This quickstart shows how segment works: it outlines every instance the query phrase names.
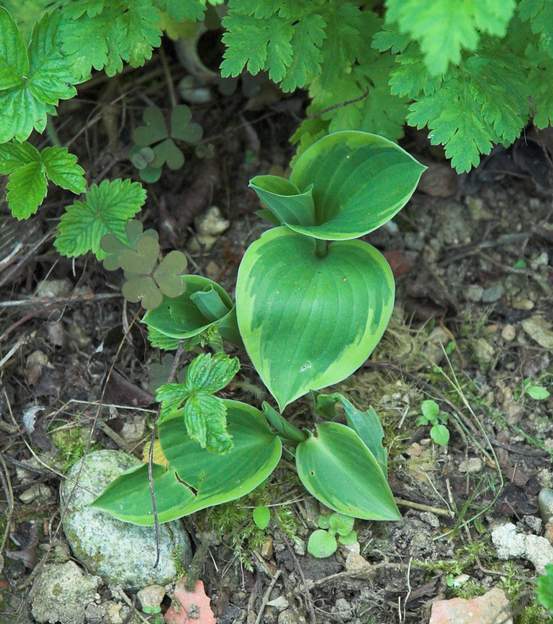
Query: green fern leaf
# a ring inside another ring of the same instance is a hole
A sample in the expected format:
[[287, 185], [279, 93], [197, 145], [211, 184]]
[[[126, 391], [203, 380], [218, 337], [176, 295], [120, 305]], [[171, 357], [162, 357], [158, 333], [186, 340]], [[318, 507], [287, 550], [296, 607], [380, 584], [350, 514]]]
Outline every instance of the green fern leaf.
[[459, 65], [462, 50], [474, 51], [479, 43], [480, 32], [498, 36], [504, 36], [515, 7], [515, 0], [480, 0], [476, 2], [460, 2], [456, 0], [434, 0], [430, 2], [421, 2], [417, 0], [387, 0], [388, 9], [386, 19], [388, 23], [397, 23], [401, 33], [408, 33], [419, 42], [428, 68], [432, 75], [441, 75], [446, 71], [450, 63]]
[[58, 232], [54, 245], [62, 255], [70, 257], [79, 256], [89, 252], [93, 252], [100, 261], [106, 255], [100, 245], [102, 237], [109, 233], [114, 234], [124, 241], [126, 222], [139, 212], [146, 199], [146, 193], [139, 183], [128, 180], [103, 181], [100, 185], [93, 185], [89, 188], [84, 201], [77, 201], [68, 207], [58, 226]]

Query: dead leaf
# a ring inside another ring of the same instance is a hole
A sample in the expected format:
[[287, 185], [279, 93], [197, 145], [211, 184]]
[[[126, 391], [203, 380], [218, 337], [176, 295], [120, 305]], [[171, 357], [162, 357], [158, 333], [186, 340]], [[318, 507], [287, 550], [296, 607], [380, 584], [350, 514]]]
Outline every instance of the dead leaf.
[[197, 581], [193, 591], [186, 590], [186, 581], [182, 580], [177, 583], [175, 588], [173, 601], [171, 606], [165, 614], [165, 620], [166, 624], [216, 624], [216, 620], [210, 605], [210, 598], [206, 595], [203, 582], [201, 580]]

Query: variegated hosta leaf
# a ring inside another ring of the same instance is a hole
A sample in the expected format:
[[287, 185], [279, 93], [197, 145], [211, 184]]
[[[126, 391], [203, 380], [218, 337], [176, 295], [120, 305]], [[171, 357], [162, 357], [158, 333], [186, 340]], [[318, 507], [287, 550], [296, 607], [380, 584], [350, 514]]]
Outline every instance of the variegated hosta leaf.
[[[166, 522], [191, 514], [204, 508], [232, 501], [249, 493], [267, 479], [279, 463], [282, 447], [280, 439], [272, 433], [261, 413], [253, 407], [234, 401], [225, 401], [229, 430], [234, 442], [233, 448], [226, 454], [219, 455], [208, 452], [188, 437], [182, 418], [176, 418], [160, 424], [159, 435], [164, 458], [168, 461], [167, 469], [154, 465], [154, 485], [160, 522]], [[148, 466], [144, 465], [121, 476], [109, 485], [92, 505], [124, 521], [142, 525], [153, 526], [154, 520], [148, 477]]]
[[395, 143], [377, 135], [359, 131], [340, 131], [325, 136], [314, 143], [295, 160], [289, 180], [273, 176], [257, 176], [251, 181], [251, 185], [261, 199], [282, 224], [299, 233], [312, 237], [327, 240], [346, 240], [360, 237], [378, 228], [392, 218], [407, 202], [412, 195], [425, 168]]
[[181, 277], [186, 288], [183, 294], [175, 298], [165, 297], [161, 305], [154, 310], [149, 311], [144, 317], [142, 322], [152, 329], [173, 339], [187, 339], [199, 335], [213, 326], [218, 328], [223, 338], [237, 344], [242, 344], [237, 327], [234, 306], [230, 297], [223, 288], [213, 281], [203, 277], [194, 275], [185, 275]]
[[318, 425], [315, 432], [296, 447], [296, 464], [299, 478], [309, 492], [326, 506], [345, 515], [368, 520], [398, 520], [400, 516], [385, 475], [378, 462], [356, 432], [344, 425], [336, 423], [323, 423]]
[[361, 241], [343, 241], [330, 244], [327, 255], [323, 257], [316, 255], [316, 241], [280, 226], [267, 232], [248, 248], [239, 269], [236, 292], [238, 326], [247, 352], [261, 378], [277, 401], [282, 411], [288, 404], [312, 390], [317, 390], [345, 379], [365, 361], [379, 341], [388, 323], [393, 307], [395, 289], [392, 272], [383, 256], [373, 247]]

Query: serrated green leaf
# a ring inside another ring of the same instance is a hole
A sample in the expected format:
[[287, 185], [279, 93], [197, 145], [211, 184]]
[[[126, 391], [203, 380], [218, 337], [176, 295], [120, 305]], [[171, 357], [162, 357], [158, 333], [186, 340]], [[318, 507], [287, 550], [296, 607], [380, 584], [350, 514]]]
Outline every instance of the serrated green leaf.
[[169, 14], [172, 19], [178, 22], [186, 21], [198, 21], [203, 19], [206, 6], [206, 0], [158, 0], [158, 3], [161, 8]]
[[77, 201], [68, 207], [60, 222], [56, 239], [54, 244], [61, 254], [70, 257], [82, 255], [90, 251], [100, 260], [106, 256], [100, 245], [102, 237], [110, 232], [124, 241], [126, 222], [140, 210], [146, 198], [146, 193], [140, 184], [129, 180], [107, 180], [97, 185], [91, 185], [83, 201]]
[[76, 93], [73, 84], [77, 81], [71, 64], [61, 52], [60, 33], [60, 14], [54, 12], [45, 14], [39, 22], [35, 25], [29, 47], [25, 50], [16, 26], [9, 14], [0, 6], [0, 29], [2, 33], [2, 42], [0, 46], [0, 143], [4, 143], [14, 138], [20, 141], [26, 140], [34, 128], [41, 133], [46, 125], [47, 115], [53, 113], [59, 100], [72, 98]]
[[196, 357], [190, 364], [187, 369], [185, 380], [185, 384], [188, 390], [201, 391], [213, 394], [221, 390], [228, 385], [237, 373], [240, 367], [239, 358], [231, 357], [223, 353], [219, 353], [212, 355], [207, 352]]
[[40, 152], [31, 144], [27, 142], [21, 143], [15, 142], [11, 142], [0, 145], [0, 174], [7, 175], [12, 173], [21, 166], [28, 163], [40, 160]]
[[35, 213], [47, 194], [47, 180], [40, 161], [28, 163], [17, 168], [14, 172], [10, 174], [7, 189], [7, 201], [13, 216], [19, 219], [25, 219]]
[[86, 182], [84, 169], [78, 165], [77, 157], [69, 152], [66, 148], [58, 147], [47, 147], [41, 152], [41, 156], [48, 179], [58, 186], [77, 194], [82, 194], [86, 189]]
[[222, 454], [228, 452], [232, 447], [232, 436], [227, 432], [226, 407], [223, 400], [208, 393], [194, 391], [187, 400], [184, 407], [184, 419], [188, 435], [202, 447], [211, 452]]

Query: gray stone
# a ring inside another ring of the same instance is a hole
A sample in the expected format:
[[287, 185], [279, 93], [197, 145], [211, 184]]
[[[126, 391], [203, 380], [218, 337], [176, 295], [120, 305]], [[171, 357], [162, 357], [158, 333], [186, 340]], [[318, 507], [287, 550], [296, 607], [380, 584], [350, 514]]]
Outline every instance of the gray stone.
[[499, 558], [504, 560], [520, 558], [530, 561], [534, 566], [539, 575], [544, 573], [546, 565], [553, 563], [553, 547], [546, 538], [540, 536], [518, 533], [515, 525], [511, 523], [507, 523], [493, 529], [491, 536]]
[[87, 575], [72, 560], [62, 564], [46, 564], [34, 583], [31, 591], [32, 613], [36, 621], [40, 623], [58, 624], [84, 624], [88, 605], [94, 602], [96, 595], [96, 591], [101, 582], [100, 577]]
[[504, 289], [502, 285], [498, 284], [485, 289], [482, 294], [482, 301], [485, 303], [492, 303], [498, 301], [502, 297], [504, 293]]
[[553, 489], [547, 488], [543, 488], [540, 492], [538, 498], [538, 503], [541, 517], [544, 523], [546, 523], [553, 519]]
[[162, 524], [160, 528], [160, 555], [158, 566], [154, 567], [156, 556], [155, 528], [138, 526], [122, 522], [102, 511], [89, 506], [111, 481], [128, 469], [139, 464], [138, 459], [122, 451], [100, 450], [86, 455], [72, 467], [61, 487], [62, 508], [68, 507], [63, 520], [64, 532], [75, 556], [86, 566], [89, 571], [102, 577], [111, 585], [137, 589], [154, 584], [163, 585], [172, 581], [191, 560], [191, 548], [188, 536], [179, 522]]
[[483, 296], [484, 290], [481, 286], [474, 284], [467, 286], [465, 293], [465, 296], [467, 300], [475, 302], [481, 301]]

